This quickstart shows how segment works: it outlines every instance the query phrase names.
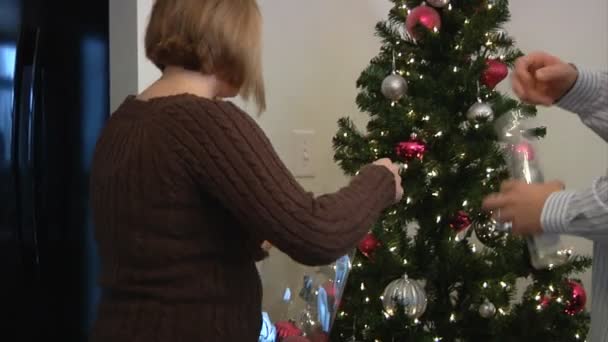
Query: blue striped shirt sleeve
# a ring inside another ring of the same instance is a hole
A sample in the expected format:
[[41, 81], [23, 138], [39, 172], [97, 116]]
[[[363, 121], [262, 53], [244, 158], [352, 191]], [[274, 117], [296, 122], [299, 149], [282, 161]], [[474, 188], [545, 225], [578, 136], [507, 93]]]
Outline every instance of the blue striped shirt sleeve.
[[[600, 242], [608, 242], [608, 177], [603, 177], [596, 180], [590, 188], [578, 191], [563, 191], [552, 194], [545, 203], [541, 219], [542, 227], [545, 232], [576, 235]], [[583, 122], [607, 142], [608, 140], [608, 72], [593, 72], [585, 70], [581, 70], [574, 87], [556, 104], [562, 108], [578, 114]]]

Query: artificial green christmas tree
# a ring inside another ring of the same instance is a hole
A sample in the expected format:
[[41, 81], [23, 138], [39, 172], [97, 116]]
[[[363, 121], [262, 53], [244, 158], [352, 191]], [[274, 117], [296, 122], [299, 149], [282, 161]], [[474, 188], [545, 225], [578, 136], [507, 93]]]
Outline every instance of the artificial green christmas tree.
[[[580, 282], [571, 277], [590, 266], [590, 259], [562, 251], [564, 262], [546, 267], [534, 267], [526, 240], [498, 231], [499, 224], [481, 209], [482, 198], [499, 189], [502, 181], [510, 177], [504, 145], [496, 124], [506, 117], [533, 117], [537, 110], [502, 94], [494, 87], [507, 76], [508, 69], [521, 54], [502, 26], [510, 17], [507, 0], [430, 0], [426, 1], [392, 0], [394, 4], [387, 20], [377, 24], [376, 30], [383, 43], [380, 53], [358, 79], [358, 107], [370, 115], [366, 132], [359, 131], [348, 117], [339, 120], [339, 130], [334, 138], [335, 158], [346, 174], [353, 175], [366, 164], [384, 156], [402, 164], [403, 183], [406, 193], [402, 201], [386, 211], [361, 244], [354, 259], [332, 333], [332, 341], [583, 341], [588, 329], [589, 318], [584, 309], [585, 294]], [[543, 137], [544, 128], [531, 128], [522, 133], [528, 137]]]

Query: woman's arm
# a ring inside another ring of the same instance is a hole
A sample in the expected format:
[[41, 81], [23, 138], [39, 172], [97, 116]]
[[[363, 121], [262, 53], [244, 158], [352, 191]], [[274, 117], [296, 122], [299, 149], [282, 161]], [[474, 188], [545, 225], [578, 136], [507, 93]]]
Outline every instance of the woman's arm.
[[298, 262], [310, 265], [327, 264], [350, 251], [364, 236], [379, 217], [382, 211], [394, 202], [396, 194], [395, 177], [385, 166], [365, 166], [349, 185], [334, 193], [316, 198], [301, 187], [279, 158], [261, 129], [248, 115], [230, 103], [220, 103], [214, 104], [199, 100], [186, 116], [184, 125], [190, 133], [188, 147], [195, 157], [195, 169], [202, 190], [215, 197], [255, 236], [268, 241]]

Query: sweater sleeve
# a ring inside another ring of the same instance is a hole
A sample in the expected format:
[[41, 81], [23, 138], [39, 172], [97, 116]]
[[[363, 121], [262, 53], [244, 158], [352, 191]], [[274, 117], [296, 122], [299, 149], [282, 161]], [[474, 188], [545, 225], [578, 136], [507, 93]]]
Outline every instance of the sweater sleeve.
[[[608, 242], [608, 176], [597, 179], [589, 189], [577, 191], [565, 191], [552, 194], [545, 204], [541, 219], [543, 230], [549, 232], [575, 235], [602, 242]], [[604, 139], [608, 142], [608, 72], [598, 72], [594, 73], [582, 70], [574, 86], [558, 104], [562, 108], [579, 114], [582, 121]]]
[[328, 264], [350, 251], [365, 235], [384, 209], [391, 205], [395, 195], [395, 187], [393, 174], [383, 166], [365, 166], [349, 185], [332, 194], [324, 195], [316, 198], [301, 187], [282, 162], [259, 126], [245, 113], [230, 103], [221, 103], [211, 107], [207, 104], [198, 106], [189, 116], [188, 130], [196, 140], [195, 146], [190, 146], [196, 159], [195, 168], [202, 189], [218, 199], [252, 235], [262, 240], [267, 240], [298, 262], [308, 265]]

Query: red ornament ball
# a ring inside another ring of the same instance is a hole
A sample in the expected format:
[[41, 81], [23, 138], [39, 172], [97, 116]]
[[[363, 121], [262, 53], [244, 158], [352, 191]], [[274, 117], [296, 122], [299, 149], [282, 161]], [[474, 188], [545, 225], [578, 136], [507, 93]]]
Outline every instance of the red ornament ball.
[[547, 308], [551, 303], [552, 301], [552, 297], [546, 295], [542, 297], [539, 303], [543, 309]]
[[303, 333], [302, 330], [297, 327], [294, 323], [295, 322], [287, 321], [280, 321], [275, 324], [276, 329], [277, 333], [277, 337], [281, 340], [286, 339], [290, 337], [300, 336], [304, 334]]
[[396, 154], [400, 157], [404, 159], [409, 160], [416, 158], [422, 160], [424, 155], [427, 151], [427, 145], [423, 141], [418, 139], [414, 135], [410, 140], [399, 143], [396, 147]]
[[498, 59], [487, 59], [486, 62], [486, 68], [482, 74], [481, 78], [481, 82], [490, 89], [494, 89], [498, 83], [499, 83], [507, 77], [509, 71], [507, 65]]
[[457, 233], [459, 233], [467, 229], [471, 226], [472, 222], [470, 217], [466, 212], [462, 211], [461, 211], [451, 220], [450, 224], [450, 228], [456, 232]]
[[368, 233], [364, 239], [360, 242], [358, 248], [360, 252], [364, 255], [369, 258], [371, 258], [376, 249], [381, 245], [380, 241], [376, 239], [376, 238], [372, 233]]
[[420, 25], [430, 30], [439, 29], [441, 28], [441, 18], [439, 13], [433, 8], [429, 6], [422, 5], [415, 8], [411, 10], [407, 17], [406, 21], [406, 25], [407, 31], [411, 36], [417, 39], [420, 38], [416, 31], [416, 27]]
[[579, 313], [583, 311], [585, 307], [587, 299], [586, 291], [583, 286], [583, 285], [578, 282], [572, 280], [568, 280], [568, 284], [572, 292], [572, 297], [566, 302], [566, 306], [565, 313], [572, 316]]
[[534, 148], [530, 143], [526, 142], [521, 142], [515, 146], [515, 152], [519, 155], [524, 159], [530, 161], [534, 160], [535, 158], [535, 153]]

